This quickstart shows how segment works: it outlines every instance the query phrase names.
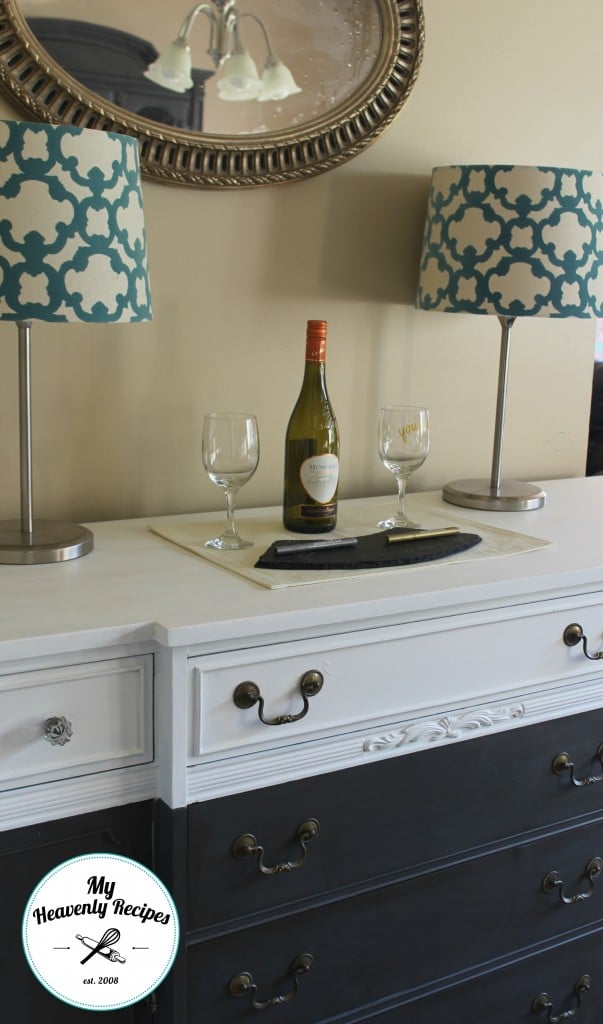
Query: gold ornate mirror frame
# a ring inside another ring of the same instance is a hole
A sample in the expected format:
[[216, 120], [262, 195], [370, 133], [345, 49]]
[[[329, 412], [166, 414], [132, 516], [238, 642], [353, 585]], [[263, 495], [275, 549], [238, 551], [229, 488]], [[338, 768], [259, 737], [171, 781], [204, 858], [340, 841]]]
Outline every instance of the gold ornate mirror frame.
[[156, 181], [209, 188], [269, 185], [302, 179], [331, 169], [361, 152], [390, 124], [405, 102], [416, 80], [424, 48], [424, 20], [421, 0], [377, 0], [383, 28], [382, 47], [371, 74], [356, 92], [329, 115], [295, 129], [248, 136], [224, 137], [171, 128], [130, 113], [95, 94], [72, 78], [50, 57], [32, 33], [15, 0], [0, 0], [0, 89], [32, 119], [128, 134], [138, 138], [142, 173]]

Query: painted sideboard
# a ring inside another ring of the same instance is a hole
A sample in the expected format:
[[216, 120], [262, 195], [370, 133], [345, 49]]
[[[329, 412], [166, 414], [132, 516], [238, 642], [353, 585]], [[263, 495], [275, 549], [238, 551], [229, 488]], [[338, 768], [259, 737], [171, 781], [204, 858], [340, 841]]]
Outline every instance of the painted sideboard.
[[[19, 1023], [81, 1021], [81, 1012], [55, 999], [35, 980], [20, 949], [20, 922], [28, 895], [45, 871], [77, 853], [113, 849], [148, 864], [167, 883], [179, 909], [181, 940], [177, 961], [155, 995], [130, 1008], [104, 1013], [110, 1023], [225, 1024], [255, 1020], [265, 1009], [278, 1024], [361, 1024], [462, 1024], [486, 1014], [490, 1024], [566, 1020], [595, 1024], [603, 1009], [603, 662], [595, 656], [603, 647], [603, 477], [546, 482], [547, 504], [539, 511], [508, 514], [453, 509], [433, 493], [412, 496], [424, 510], [538, 538], [549, 543], [523, 553], [442, 562], [285, 589], [267, 589], [152, 534], [147, 520], [95, 524], [95, 551], [83, 558], [55, 566], [0, 567], [0, 703], [3, 725], [0, 752], [0, 885], [10, 951], [0, 966], [4, 1006]], [[349, 514], [371, 525], [384, 510], [384, 498], [341, 503], [341, 524]], [[209, 536], [217, 516], [180, 517]], [[242, 511], [241, 528], [261, 513]]]

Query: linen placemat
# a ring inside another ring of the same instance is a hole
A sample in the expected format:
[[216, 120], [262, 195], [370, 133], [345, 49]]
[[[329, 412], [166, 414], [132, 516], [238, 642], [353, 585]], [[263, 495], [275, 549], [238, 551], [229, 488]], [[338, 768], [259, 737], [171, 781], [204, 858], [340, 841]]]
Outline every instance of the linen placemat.
[[[292, 534], [284, 530], [278, 508], [266, 512], [255, 510], [248, 514], [241, 512], [237, 520], [240, 534], [253, 542], [253, 547], [237, 551], [221, 551], [204, 547], [204, 541], [222, 532], [225, 524], [224, 514], [174, 521], [173, 517], [163, 520], [155, 520], [147, 526], [152, 532], [216, 565], [269, 589], [276, 589], [356, 578], [367, 574], [417, 572], [434, 562], [428, 561], [400, 566], [396, 565], [369, 569], [258, 569], [255, 564], [277, 539], [291, 539]], [[413, 504], [411, 497], [407, 502], [409, 514], [418, 519], [425, 528], [457, 525], [465, 532], [477, 534], [482, 540], [468, 550], [453, 553], [439, 559], [437, 564], [497, 557], [535, 550], [550, 545], [546, 540], [491, 526], [485, 523], [463, 520], [452, 507], [450, 514], [444, 515], [425, 506]], [[375, 525], [384, 506], [369, 499], [367, 504], [340, 508], [337, 530], [327, 536], [364, 536], [374, 533]], [[427, 544], [427, 540], [421, 540], [418, 545]]]

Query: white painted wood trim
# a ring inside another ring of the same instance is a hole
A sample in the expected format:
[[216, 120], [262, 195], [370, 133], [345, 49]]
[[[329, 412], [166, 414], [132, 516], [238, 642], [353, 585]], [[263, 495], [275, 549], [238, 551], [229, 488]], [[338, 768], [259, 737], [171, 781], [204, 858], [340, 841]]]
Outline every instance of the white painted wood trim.
[[27, 786], [0, 794], [0, 831], [6, 830], [72, 816], [113, 806], [132, 803], [156, 797], [158, 793], [158, 769], [154, 764], [119, 770], [112, 770], [88, 776], [33, 786]]
[[[315, 741], [302, 742], [253, 753], [252, 761], [243, 749], [236, 756], [206, 761], [188, 769], [187, 802], [199, 802], [251, 789], [255, 789], [377, 761], [386, 757], [402, 756], [437, 745], [456, 743], [586, 711], [603, 706], [603, 679], [590, 677], [567, 684], [565, 680], [550, 688], [522, 693], [502, 693], [494, 700], [470, 705], [435, 709], [414, 719], [376, 724]], [[551, 759], [559, 752], [551, 751]]]

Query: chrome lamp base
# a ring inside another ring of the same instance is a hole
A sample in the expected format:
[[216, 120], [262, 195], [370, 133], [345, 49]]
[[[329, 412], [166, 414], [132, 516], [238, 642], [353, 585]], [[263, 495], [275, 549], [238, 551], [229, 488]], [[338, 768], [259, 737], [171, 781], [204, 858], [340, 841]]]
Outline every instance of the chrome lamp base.
[[452, 482], [444, 486], [442, 494], [444, 500], [455, 505], [492, 511], [525, 511], [540, 508], [545, 504], [546, 496], [545, 492], [535, 485], [513, 480], [502, 480], [498, 486], [493, 486], [490, 481], [483, 479], [465, 479]]
[[93, 547], [93, 534], [81, 525], [67, 522], [50, 520], [34, 520], [32, 531], [23, 531], [21, 520], [0, 521], [0, 564], [37, 564], [54, 563], [80, 557], [90, 552]]

